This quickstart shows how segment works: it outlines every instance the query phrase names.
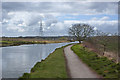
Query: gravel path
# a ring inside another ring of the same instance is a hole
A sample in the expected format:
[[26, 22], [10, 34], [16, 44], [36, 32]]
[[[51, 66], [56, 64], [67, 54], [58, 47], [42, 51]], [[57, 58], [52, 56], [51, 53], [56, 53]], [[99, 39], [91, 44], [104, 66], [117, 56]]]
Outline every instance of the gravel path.
[[95, 72], [90, 69], [87, 65], [83, 63], [75, 53], [70, 49], [72, 46], [71, 44], [70, 46], [68, 46], [64, 48], [64, 52], [66, 60], [68, 71], [69, 76], [72, 78], [100, 78]]

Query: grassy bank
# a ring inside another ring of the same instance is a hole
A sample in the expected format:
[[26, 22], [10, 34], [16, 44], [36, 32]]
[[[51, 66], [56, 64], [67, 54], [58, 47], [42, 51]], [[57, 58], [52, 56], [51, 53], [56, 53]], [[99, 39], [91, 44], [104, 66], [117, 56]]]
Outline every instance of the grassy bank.
[[54, 41], [56, 40], [49, 41], [51, 40], [46, 41], [48, 40], [45, 40], [41, 41], [0, 41], [0, 47], [12, 46], [16, 46], [26, 44], [41, 44], [54, 43], [58, 43], [69, 42], [64, 40], [59, 41], [61, 40], [57, 41], [59, 40]]
[[45, 59], [45, 61], [39, 62], [32, 68], [30, 73], [24, 73], [24, 75], [19, 79], [23, 79], [22, 80], [26, 78], [28, 79], [31, 78], [67, 78], [68, 77], [67, 74], [65, 60], [64, 56], [63, 49], [65, 46], [64, 47], [58, 48]]
[[71, 49], [79, 56], [81, 60], [94, 70], [99, 74], [103, 76], [105, 78], [118, 78], [118, 72], [119, 74], [118, 69], [120, 69], [120, 65], [113, 62], [114, 61], [109, 60], [105, 57], [98, 57], [97, 54], [91, 51], [87, 51], [89, 50], [83, 48], [80, 44], [77, 44], [73, 46], [72, 47]]

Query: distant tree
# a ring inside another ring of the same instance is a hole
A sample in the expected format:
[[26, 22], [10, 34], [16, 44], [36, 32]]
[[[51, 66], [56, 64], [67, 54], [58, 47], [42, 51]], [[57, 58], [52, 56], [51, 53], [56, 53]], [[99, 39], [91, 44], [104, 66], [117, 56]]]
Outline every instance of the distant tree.
[[114, 34], [110, 34], [113, 36], [118, 36], [118, 33], [112, 33]]
[[71, 28], [70, 26], [68, 33], [69, 33], [69, 35], [75, 36], [79, 42], [80, 43], [82, 42], [80, 41], [86, 40], [87, 37], [89, 37], [94, 34], [94, 27], [89, 26], [91, 25], [86, 24], [82, 24], [78, 23], [80, 24], [73, 24]]
[[19, 38], [22, 38], [22, 36], [19, 36]]
[[67, 40], [67, 38], [65, 37], [61, 37], [58, 39], [63, 40]]

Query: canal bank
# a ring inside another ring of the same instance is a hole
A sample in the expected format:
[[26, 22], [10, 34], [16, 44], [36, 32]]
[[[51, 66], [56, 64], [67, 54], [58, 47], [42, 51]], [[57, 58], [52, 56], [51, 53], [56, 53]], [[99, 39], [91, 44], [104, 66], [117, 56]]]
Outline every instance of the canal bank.
[[69, 46], [67, 45], [65, 46], [64, 46], [60, 48], [55, 49], [55, 51], [48, 56], [45, 60], [41, 62], [37, 62], [33, 68], [32, 68], [30, 73], [24, 73], [22, 77], [19, 78], [19, 80], [26, 78], [29, 78], [27, 79], [32, 78], [68, 78], [68, 75], [66, 69], [67, 71], [66, 66], [66, 61], [64, 55], [64, 47]]

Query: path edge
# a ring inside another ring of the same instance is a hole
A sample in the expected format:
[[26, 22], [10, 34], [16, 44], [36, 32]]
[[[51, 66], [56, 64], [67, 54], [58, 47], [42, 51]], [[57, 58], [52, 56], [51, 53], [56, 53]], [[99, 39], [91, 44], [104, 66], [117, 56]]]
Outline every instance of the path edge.
[[[69, 45], [65, 47], [64, 46], [63, 52], [65, 61], [66, 71], [69, 79], [70, 78], [71, 78], [70, 70], [68, 66], [68, 62], [65, 55], [65, 48], [69, 46], [71, 45]], [[72, 45], [74, 44], [70, 44]]]

